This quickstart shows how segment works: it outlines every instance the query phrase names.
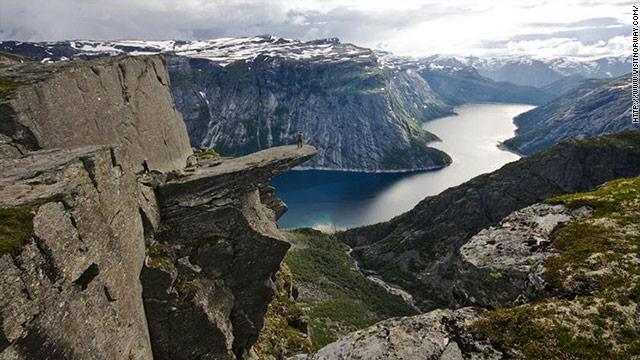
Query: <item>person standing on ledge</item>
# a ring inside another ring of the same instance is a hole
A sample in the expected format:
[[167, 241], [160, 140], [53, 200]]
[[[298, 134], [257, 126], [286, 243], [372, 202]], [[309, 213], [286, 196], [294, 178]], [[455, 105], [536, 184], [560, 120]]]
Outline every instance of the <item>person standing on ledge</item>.
[[298, 149], [303, 147], [303, 136], [301, 131], [299, 129], [296, 135], [296, 140]]

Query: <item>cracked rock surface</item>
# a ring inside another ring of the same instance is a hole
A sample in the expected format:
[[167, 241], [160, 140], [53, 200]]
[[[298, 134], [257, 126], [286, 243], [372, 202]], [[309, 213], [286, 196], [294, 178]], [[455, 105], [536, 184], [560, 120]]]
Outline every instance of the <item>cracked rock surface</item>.
[[552, 233], [565, 223], [588, 216], [592, 211], [585, 207], [571, 210], [562, 205], [552, 205], [538, 203], [511, 213], [496, 225], [482, 230], [460, 248], [461, 262], [458, 268], [463, 286], [471, 302], [477, 305], [493, 308], [527, 302], [545, 294], [546, 284], [542, 276], [544, 271], [543, 263], [548, 258], [559, 253], [551, 244]]
[[261, 151], [242, 157], [202, 166], [187, 175], [162, 184], [157, 190], [162, 227], [151, 244], [142, 277], [145, 304], [155, 357], [159, 359], [193, 358], [210, 359], [230, 359], [244, 356], [256, 340], [262, 327], [263, 318], [273, 294], [273, 279], [289, 246], [274, 224], [280, 208], [271, 209], [261, 201], [260, 189], [264, 189], [268, 179], [312, 157], [316, 150], [309, 145], [297, 150], [295, 146], [284, 146]]
[[23, 158], [0, 161], [0, 208], [24, 209], [32, 214], [33, 233], [25, 240], [19, 250], [0, 256], [0, 318], [2, 325], [0, 332], [4, 340], [0, 345], [0, 359], [44, 359], [48, 358], [141, 359], [151, 358], [151, 350], [141, 295], [142, 289], [138, 279], [145, 253], [144, 244], [141, 240], [142, 228], [136, 198], [129, 195], [136, 194], [138, 185], [134, 177], [123, 173], [117, 149], [105, 147], [87, 147], [68, 150], [49, 150], [32, 153]]
[[52, 64], [28, 63], [16, 66], [0, 68], [0, 77], [14, 81], [17, 87], [7, 99], [0, 99], [0, 132], [5, 134], [5, 139], [0, 138], [0, 155], [6, 157], [30, 150], [57, 148], [70, 148], [79, 146], [120, 144], [126, 148], [136, 171], [142, 170], [142, 164], [146, 159], [150, 168], [165, 171], [185, 167], [186, 157], [192, 153], [182, 116], [175, 108], [170, 90], [170, 81], [162, 56], [108, 58], [88, 61], [68, 61]]
[[274, 221], [287, 209], [267, 184], [269, 178], [311, 158], [317, 151], [312, 147], [276, 147], [236, 159], [206, 158], [200, 160], [191, 152], [185, 126], [172, 101], [164, 60], [156, 55], [62, 62], [54, 64], [27, 63], [0, 68], [0, 77], [12, 86], [0, 99], [0, 359], [235, 359], [244, 356], [256, 340], [273, 293], [273, 278], [289, 245], [278, 230]]
[[488, 344], [473, 338], [467, 329], [469, 325], [479, 317], [481, 310], [470, 308], [464, 308], [456, 310], [436, 310], [416, 316], [390, 319], [378, 323], [366, 329], [355, 332], [323, 348], [313, 355], [301, 355], [295, 356], [290, 360], [327, 360], [340, 359], [363, 360], [386, 359], [392, 360], [411, 359], [434, 359], [445, 360], [478, 359], [501, 359], [501, 354]]

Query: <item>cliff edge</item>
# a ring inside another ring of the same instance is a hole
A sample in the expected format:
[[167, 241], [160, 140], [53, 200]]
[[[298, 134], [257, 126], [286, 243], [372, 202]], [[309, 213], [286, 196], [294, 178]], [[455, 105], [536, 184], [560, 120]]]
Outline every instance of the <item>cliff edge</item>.
[[311, 158], [317, 151], [308, 145], [300, 149], [288, 145], [235, 159], [219, 157], [209, 151], [192, 154], [183, 121], [175, 110], [168, 87], [165, 65], [160, 57], [124, 57], [47, 65], [28, 63], [0, 68], [1, 91], [0, 111], [0, 358], [21, 359], [85, 358], [104, 359], [234, 359], [247, 353], [257, 338], [266, 310], [274, 291], [273, 279], [289, 246], [276, 227], [275, 221], [286, 208], [267, 184], [269, 178]]

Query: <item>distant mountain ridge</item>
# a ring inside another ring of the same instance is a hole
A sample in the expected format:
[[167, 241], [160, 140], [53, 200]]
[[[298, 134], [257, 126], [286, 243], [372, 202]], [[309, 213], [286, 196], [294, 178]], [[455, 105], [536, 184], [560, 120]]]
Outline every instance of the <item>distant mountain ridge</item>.
[[480, 75], [485, 76], [496, 81], [507, 81], [518, 85], [543, 87], [568, 76], [580, 76], [586, 78], [612, 78], [620, 76], [631, 71], [631, 57], [607, 57], [591, 60], [581, 60], [563, 57], [550, 59], [538, 59], [526, 56], [484, 57], [453, 57], [437, 55], [426, 58], [434, 64], [450, 66], [470, 66], [476, 69]]
[[547, 148], [560, 142], [568, 139], [589, 137], [621, 132], [628, 129], [639, 129], [640, 126], [631, 122], [631, 84], [630, 77], [625, 76], [614, 79], [591, 79], [572, 86], [570, 91], [548, 103], [515, 117], [514, 122], [517, 126], [516, 136], [504, 142], [505, 146], [520, 153], [528, 155]]
[[214, 147], [223, 155], [241, 155], [269, 147], [291, 143], [298, 129], [302, 131], [306, 141], [318, 148], [319, 154], [307, 164], [315, 168], [363, 171], [401, 171], [442, 168], [452, 160], [444, 153], [427, 145], [438, 137], [421, 129], [421, 122], [451, 114], [454, 106], [471, 102], [508, 102], [541, 104], [554, 97], [543, 90], [494, 81], [481, 75], [472, 67], [436, 66], [423, 59], [412, 60], [341, 42], [335, 38], [310, 41], [287, 39], [267, 35], [245, 38], [229, 38], [200, 41], [79, 41], [32, 43], [8, 41], [0, 43], [0, 50], [27, 56], [40, 61], [50, 61], [126, 54], [137, 55], [162, 53], [166, 59], [177, 109], [183, 114], [193, 147]]

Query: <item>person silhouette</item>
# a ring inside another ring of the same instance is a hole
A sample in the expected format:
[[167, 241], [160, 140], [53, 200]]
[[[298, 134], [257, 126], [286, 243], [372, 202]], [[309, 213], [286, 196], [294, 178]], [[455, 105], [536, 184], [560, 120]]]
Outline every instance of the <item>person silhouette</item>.
[[304, 147], [303, 146], [303, 135], [301, 131], [299, 130], [298, 129], [296, 136], [297, 147], [300, 148]]

